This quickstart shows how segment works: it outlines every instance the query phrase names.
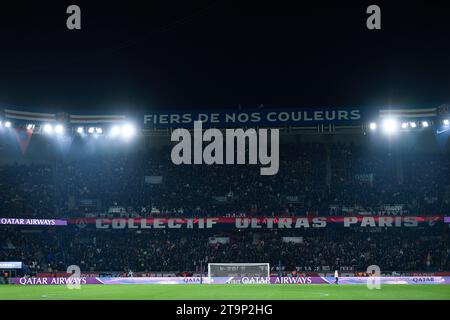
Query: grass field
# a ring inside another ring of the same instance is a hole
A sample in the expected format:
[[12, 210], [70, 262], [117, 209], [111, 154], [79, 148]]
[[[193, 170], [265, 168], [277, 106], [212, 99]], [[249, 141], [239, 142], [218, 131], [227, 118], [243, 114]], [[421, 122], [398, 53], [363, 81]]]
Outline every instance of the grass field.
[[450, 300], [450, 285], [384, 285], [378, 290], [370, 290], [364, 285], [223, 285], [85, 285], [78, 289], [69, 289], [63, 285], [36, 286], [2, 285], [0, 289], [0, 300], [126, 300], [194, 300], [198, 299], [209, 300], [238, 300], [242, 299], [271, 300], [397, 300], [401, 299], [410, 300]]

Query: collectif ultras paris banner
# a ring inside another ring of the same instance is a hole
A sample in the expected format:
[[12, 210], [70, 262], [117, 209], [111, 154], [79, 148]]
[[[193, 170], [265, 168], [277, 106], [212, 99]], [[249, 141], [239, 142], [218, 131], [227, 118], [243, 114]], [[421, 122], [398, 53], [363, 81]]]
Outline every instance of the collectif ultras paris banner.
[[438, 224], [448, 223], [447, 217], [441, 216], [350, 216], [343, 217], [337, 216], [330, 216], [328, 217], [225, 217], [191, 218], [172, 217], [168, 218], [78, 218], [65, 220], [55, 219], [36, 219], [0, 218], [0, 225], [25, 225], [48, 226], [62, 226], [75, 225], [81, 228], [91, 226], [93, 226], [98, 229], [197, 229], [209, 229], [223, 227], [241, 229], [287, 229], [310, 228], [323, 228], [330, 226], [373, 228], [380, 227], [395, 228], [404, 227], [408, 228], [415, 227], [432, 227]]
[[97, 229], [162, 229], [166, 228], [171, 229], [179, 229], [184, 228], [191, 229], [195, 228], [200, 229], [211, 229], [215, 227], [226, 227], [240, 229], [274, 229], [323, 228], [329, 225], [336, 225], [346, 227], [408, 227], [433, 226], [437, 223], [445, 221], [442, 216], [426, 217], [416, 216], [402, 217], [378, 216], [376, 217], [369, 216], [365, 217], [285, 217], [275, 218], [271, 217], [253, 218], [228, 218], [224, 217], [218, 218], [161, 218], [139, 219], [128, 218], [100, 219], [88, 220], [87, 223], [94, 222]]

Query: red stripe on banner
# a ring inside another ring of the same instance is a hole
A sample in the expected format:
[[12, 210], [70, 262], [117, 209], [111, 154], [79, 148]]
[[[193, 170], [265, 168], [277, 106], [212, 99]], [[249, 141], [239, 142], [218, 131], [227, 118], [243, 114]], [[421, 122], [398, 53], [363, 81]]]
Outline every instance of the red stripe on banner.
[[51, 115], [44, 115], [26, 114], [18, 113], [7, 111], [9, 112], [5, 112], [5, 115], [8, 117], [18, 117], [32, 119], [49, 119], [54, 120], [55, 118], [55, 116]]
[[77, 117], [71, 117], [71, 120], [82, 121], [87, 121], [85, 122], [92, 121], [97, 121], [101, 120], [105, 121], [122, 120], [123, 120], [127, 117], [123, 116], [117, 117], [91, 117], [87, 118]]
[[383, 115], [436, 115], [436, 111], [396, 111], [380, 111], [380, 114]]
[[307, 219], [309, 222], [313, 222], [313, 219], [319, 219], [322, 221], [337, 223], [345, 222], [343, 220], [351, 218], [358, 222], [364, 221], [362, 219], [373, 218], [376, 222], [381, 218], [388, 218], [399, 219], [402, 221], [413, 218], [420, 222], [428, 222], [432, 221], [436, 222], [445, 220], [443, 216], [367, 216], [363, 217], [359, 216], [358, 217], [352, 216], [345, 217], [339, 216], [332, 216], [330, 217], [204, 217], [200, 218], [196, 217], [195, 218], [189, 217], [178, 217], [144, 218], [122, 218], [118, 217], [110, 218], [75, 218], [67, 220], [69, 224], [78, 224], [80, 223], [95, 224], [97, 220], [102, 220], [102, 224], [111, 224], [113, 220], [124, 220], [127, 222], [132, 220], [136, 223], [140, 223], [143, 219], [148, 223], [152, 223], [155, 221], [162, 223], [168, 223], [170, 219], [176, 223], [185, 224], [191, 221], [195, 224], [199, 224], [199, 220], [214, 219], [218, 223], [229, 224], [233, 224], [237, 221], [244, 221], [244, 219], [257, 219], [253, 221], [260, 223], [267, 223], [267, 221], [272, 221], [273, 223], [284, 222], [288, 222], [290, 218], [292, 222], [295, 222], [299, 219]]

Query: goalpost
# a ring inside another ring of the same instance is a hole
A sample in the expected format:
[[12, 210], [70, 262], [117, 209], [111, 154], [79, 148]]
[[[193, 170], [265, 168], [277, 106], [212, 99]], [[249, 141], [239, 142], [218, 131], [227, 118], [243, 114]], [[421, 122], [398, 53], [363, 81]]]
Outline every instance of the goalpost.
[[208, 278], [215, 277], [270, 277], [270, 267], [269, 263], [208, 263]]

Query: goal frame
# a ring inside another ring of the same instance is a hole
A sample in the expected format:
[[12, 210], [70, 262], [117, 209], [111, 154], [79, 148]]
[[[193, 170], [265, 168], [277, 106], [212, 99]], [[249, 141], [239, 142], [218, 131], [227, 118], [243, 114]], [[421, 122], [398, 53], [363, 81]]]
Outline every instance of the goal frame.
[[266, 265], [267, 267], [267, 273], [266, 277], [270, 277], [270, 263], [208, 263], [208, 278], [211, 278], [211, 266], [214, 265], [236, 266], [257, 266]]

